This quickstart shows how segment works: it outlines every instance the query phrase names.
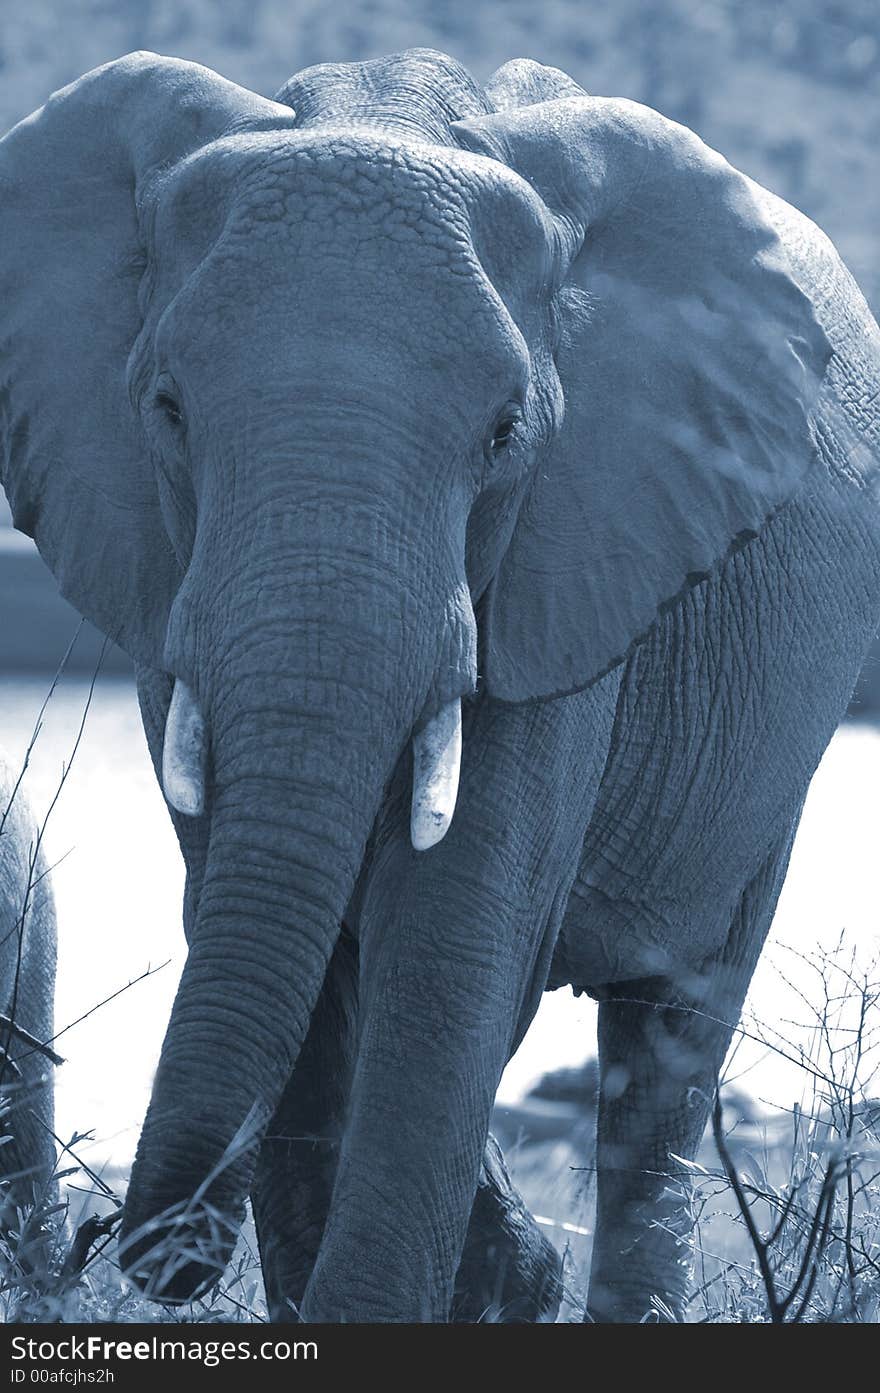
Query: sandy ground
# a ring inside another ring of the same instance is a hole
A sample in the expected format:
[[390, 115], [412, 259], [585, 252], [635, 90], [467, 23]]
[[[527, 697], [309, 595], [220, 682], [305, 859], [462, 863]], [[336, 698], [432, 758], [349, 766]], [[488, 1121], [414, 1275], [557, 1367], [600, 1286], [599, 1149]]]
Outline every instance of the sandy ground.
[[[183, 957], [179, 907], [183, 876], [176, 844], [148, 758], [132, 685], [122, 680], [102, 680], [97, 687], [78, 754], [46, 830], [45, 844], [53, 864], [61, 939], [56, 1025], [64, 1028], [133, 979], [169, 960], [155, 975], [141, 981], [62, 1035], [57, 1046], [68, 1062], [58, 1071], [58, 1126], [63, 1137], [93, 1129], [96, 1141], [81, 1148], [93, 1160], [125, 1166], [131, 1157]], [[849, 726], [838, 733], [814, 779], [772, 935], [753, 984], [750, 1009], [757, 1018], [776, 1026], [795, 1043], [807, 1041], [804, 1006], [785, 977], [815, 995], [815, 983], [785, 945], [806, 951], [835, 944], [843, 928], [864, 962], [880, 949], [880, 860], [877, 856], [880, 732]], [[547, 995], [524, 1044], [504, 1075], [499, 1096], [505, 1101], [517, 1100], [543, 1071], [584, 1059], [594, 1049], [595, 1019], [593, 1004], [566, 991]], [[72, 678], [62, 683], [50, 704], [25, 779], [34, 811], [42, 818], [51, 801], [79, 727], [88, 684]], [[733, 1066], [755, 1096], [780, 1106], [789, 1104], [803, 1092], [804, 1075], [775, 1054], [748, 1043]], [[43, 679], [0, 680], [0, 732], [13, 761], [22, 759], [47, 686]]]

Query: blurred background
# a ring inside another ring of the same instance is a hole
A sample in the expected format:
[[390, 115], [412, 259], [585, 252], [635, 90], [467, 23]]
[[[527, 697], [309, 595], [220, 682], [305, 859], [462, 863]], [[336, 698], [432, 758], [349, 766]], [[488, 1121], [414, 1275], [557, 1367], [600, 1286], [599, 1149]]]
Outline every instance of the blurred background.
[[[871, 0], [617, 0], [613, 6], [576, 0], [204, 0], [30, 0], [0, 10], [0, 131], [27, 114], [53, 91], [94, 66], [133, 49], [148, 48], [197, 60], [269, 96], [300, 67], [323, 61], [368, 58], [416, 44], [444, 48], [483, 79], [508, 58], [526, 55], [563, 68], [592, 93], [633, 97], [690, 126], [739, 167], [809, 213], [834, 239], [876, 312], [880, 307], [880, 177], [880, 5]], [[57, 1027], [88, 1017], [63, 1034], [58, 1046], [68, 1061], [59, 1071], [59, 1128], [63, 1136], [94, 1129], [91, 1160], [125, 1166], [133, 1151], [183, 954], [180, 912], [183, 868], [147, 755], [125, 656], [110, 651], [95, 687], [79, 750], [44, 835], [55, 876], [62, 939]], [[863, 958], [878, 951], [880, 807], [880, 662], [870, 658], [848, 723], [837, 735], [814, 781], [771, 940], [755, 980], [749, 1011], [788, 1035], [794, 1053], [809, 1040], [797, 983], [810, 992], [809, 973], [798, 954], [836, 943], [842, 932]], [[0, 494], [0, 739], [16, 762], [23, 761], [53, 673], [78, 625], [28, 541], [13, 532]], [[46, 710], [28, 761], [25, 787], [39, 819], [48, 811], [82, 723], [100, 640], [85, 628]], [[594, 1007], [559, 991], [546, 998], [533, 1029], [505, 1076], [500, 1097], [514, 1123], [522, 1095], [548, 1070], [581, 1063], [595, 1048]], [[735, 1063], [740, 1085], [759, 1105], [789, 1106], [804, 1088], [802, 1075], [773, 1049], [747, 1042]], [[162, 967], [89, 1015], [97, 1004], [168, 959]]]

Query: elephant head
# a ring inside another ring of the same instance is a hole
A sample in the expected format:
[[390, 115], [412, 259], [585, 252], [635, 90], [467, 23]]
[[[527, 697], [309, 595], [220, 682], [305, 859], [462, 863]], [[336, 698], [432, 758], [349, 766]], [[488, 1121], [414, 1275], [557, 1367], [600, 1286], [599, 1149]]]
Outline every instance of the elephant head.
[[67, 598], [141, 663], [170, 672], [178, 682], [166, 729], [165, 793], [181, 811], [210, 817], [210, 850], [188, 956], [160, 1060], [126, 1205], [129, 1260], [148, 1281], [150, 1233], [162, 1221], [193, 1241], [162, 1295], [184, 1296], [222, 1264], [249, 1186], [254, 1140], [270, 1116], [298, 1055], [386, 787], [413, 747], [412, 842], [425, 850], [444, 833], [454, 806], [463, 696], [502, 702], [542, 701], [586, 687], [625, 656], [661, 610], [752, 534], [797, 488], [813, 460], [808, 413], [828, 355], [825, 340], [747, 181], [687, 131], [630, 102], [590, 99], [560, 75], [555, 98], [530, 104], [535, 65], [509, 64], [483, 94], [453, 60], [420, 49], [379, 63], [309, 69], [269, 102], [191, 63], [139, 53], [104, 66], [59, 93], [0, 144], [2, 474], [17, 526], [33, 536]]

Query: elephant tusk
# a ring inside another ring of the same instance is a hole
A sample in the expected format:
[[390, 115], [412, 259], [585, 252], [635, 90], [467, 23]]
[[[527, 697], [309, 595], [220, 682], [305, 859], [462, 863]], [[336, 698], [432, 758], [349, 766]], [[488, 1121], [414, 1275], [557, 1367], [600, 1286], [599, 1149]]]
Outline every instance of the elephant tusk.
[[175, 684], [166, 722], [162, 764], [162, 780], [166, 799], [180, 813], [193, 817], [201, 815], [204, 811], [206, 750], [205, 725], [196, 697], [184, 682], [178, 679]]
[[411, 821], [411, 839], [413, 847], [419, 851], [427, 850], [443, 839], [451, 823], [455, 807], [459, 781], [462, 744], [461, 701], [457, 698], [444, 706], [413, 738], [413, 779]]

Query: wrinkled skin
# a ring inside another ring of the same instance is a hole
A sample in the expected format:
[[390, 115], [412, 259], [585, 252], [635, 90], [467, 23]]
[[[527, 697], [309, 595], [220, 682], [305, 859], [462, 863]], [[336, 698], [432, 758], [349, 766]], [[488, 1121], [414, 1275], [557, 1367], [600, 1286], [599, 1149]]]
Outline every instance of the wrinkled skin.
[[[62, 414], [64, 383], [50, 383], [39, 405], [11, 406], [5, 480], [18, 524], [33, 532], [71, 599], [133, 652], [144, 724], [158, 773], [174, 679], [192, 690], [211, 742], [203, 805], [195, 817], [171, 810], [188, 869], [184, 917], [189, 949], [126, 1199], [122, 1262], [150, 1294], [179, 1301], [210, 1280], [227, 1257], [250, 1192], [273, 1315], [322, 1321], [552, 1318], [559, 1298], [557, 1262], [513, 1190], [487, 1128], [496, 1086], [547, 985], [590, 990], [601, 999], [598, 1214], [588, 1318], [640, 1321], [656, 1296], [681, 1315], [689, 1270], [684, 1177], [673, 1158], [695, 1154], [725, 1050], [775, 905], [806, 786], [844, 708], [880, 610], [876, 476], [878, 331], [832, 249], [805, 219], [732, 172], [689, 135], [631, 104], [589, 103], [565, 75], [524, 62], [506, 66], [482, 93], [451, 59], [417, 50], [379, 63], [310, 70], [269, 103], [173, 61], [134, 55], [67, 90], [63, 136], [47, 115], [9, 138], [32, 162], [82, 138], [95, 193], [109, 155], [89, 152], [96, 110], [117, 112], [124, 178], [105, 211], [110, 228], [135, 180], [139, 216], [113, 244], [113, 265], [133, 279], [108, 352], [128, 349], [126, 406], [97, 394], [86, 454], [109, 421], [112, 463], [81, 504], [82, 453], [46, 481], [28, 453], [38, 423]], [[427, 852], [410, 844], [411, 736], [456, 698], [464, 698], [461, 781], [451, 829]], [[95, 499], [134, 489], [104, 528], [98, 563], [75, 534], [95, 531]], [[33, 254], [59, 255], [49, 209]], [[52, 519], [63, 486], [66, 528]]]
[[[12, 770], [0, 750], [0, 1015], [0, 1101], [5, 1106], [0, 1131], [0, 1231], [21, 1231], [15, 1211], [27, 1211], [35, 1204], [45, 1208], [52, 1202], [55, 1153], [53, 1133], [52, 1051], [39, 1048], [53, 1038], [56, 943], [54, 904], [45, 858], [36, 849], [38, 831]], [[38, 1220], [30, 1222], [22, 1239], [12, 1239], [9, 1251], [25, 1271], [33, 1270], [45, 1256], [44, 1244], [48, 1236]]]

